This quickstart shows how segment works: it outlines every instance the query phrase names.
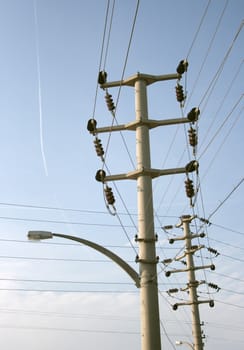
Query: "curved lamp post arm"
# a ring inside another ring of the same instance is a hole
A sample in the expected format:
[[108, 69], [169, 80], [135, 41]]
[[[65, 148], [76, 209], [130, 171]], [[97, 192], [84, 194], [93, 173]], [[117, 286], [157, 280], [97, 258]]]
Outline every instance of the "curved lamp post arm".
[[75, 241], [82, 244], [90, 247], [96, 250], [106, 256], [113, 261], [118, 265], [133, 279], [135, 283], [137, 288], [140, 288], [140, 278], [138, 273], [127, 263], [117, 255], [111, 251], [106, 248], [91, 241], [81, 238], [69, 235], [49, 232], [50, 231], [29, 231], [28, 234], [28, 238], [31, 240], [36, 240], [49, 239], [54, 237], [58, 237]]

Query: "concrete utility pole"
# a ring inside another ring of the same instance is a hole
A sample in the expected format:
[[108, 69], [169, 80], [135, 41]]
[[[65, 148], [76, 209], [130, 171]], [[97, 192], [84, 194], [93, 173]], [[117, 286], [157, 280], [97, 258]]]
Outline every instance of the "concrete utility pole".
[[[203, 342], [203, 337], [201, 329], [201, 325], [199, 311], [199, 304], [208, 303], [211, 308], [215, 305], [213, 300], [198, 300], [197, 289], [201, 283], [205, 283], [205, 281], [200, 282], [196, 280], [195, 271], [197, 270], [209, 268], [214, 271], [215, 265], [212, 264], [203, 266], [195, 266], [193, 257], [195, 252], [203, 248], [203, 245], [192, 245], [192, 240], [195, 238], [202, 238], [206, 235], [204, 233], [196, 234], [192, 234], [190, 230], [190, 224], [193, 219], [195, 219], [195, 216], [183, 215], [181, 218], [181, 222], [175, 227], [183, 227], [184, 235], [180, 237], [176, 237], [169, 240], [170, 243], [174, 243], [174, 241], [181, 240], [185, 240], [185, 249], [184, 254], [180, 256], [175, 258], [176, 261], [180, 261], [184, 258], [186, 258], [186, 269], [175, 269], [171, 271], [166, 271], [166, 277], [169, 277], [171, 274], [181, 272], [188, 272], [188, 280], [187, 287], [180, 290], [184, 291], [188, 290], [189, 294], [189, 301], [177, 303], [173, 305], [173, 310], [177, 310], [178, 306], [190, 305], [192, 313], [192, 323], [193, 345], [192, 345], [194, 350], [203, 350], [204, 343]], [[173, 289], [172, 292], [178, 292], [178, 289]]]
[[197, 167], [197, 162], [193, 161], [189, 163], [186, 167], [171, 169], [151, 169], [149, 130], [158, 126], [185, 123], [189, 123], [197, 120], [198, 114], [187, 118], [172, 119], [160, 121], [148, 119], [147, 94], [147, 85], [163, 80], [180, 79], [181, 74], [174, 74], [155, 76], [139, 73], [123, 81], [104, 82], [100, 85], [104, 89], [123, 85], [134, 87], [135, 91], [135, 102], [136, 120], [126, 125], [119, 125], [108, 127], [96, 128], [96, 121], [92, 120], [88, 121], [88, 129], [92, 135], [96, 135], [99, 133], [126, 130], [131, 130], [136, 132], [136, 147], [137, 169], [128, 173], [107, 176], [103, 169], [97, 172], [96, 179], [104, 183], [110, 181], [132, 179], [137, 181], [138, 215], [138, 234], [135, 238], [139, 245], [139, 254], [136, 260], [139, 264], [140, 288], [141, 328], [141, 337], [142, 350], [161, 350], [160, 324], [158, 296], [157, 267], [158, 259], [156, 255], [156, 250], [155, 243], [157, 240], [154, 229], [153, 201], [152, 190], [152, 179], [159, 176], [173, 174], [183, 173], [195, 171]]
[[188, 272], [189, 297], [191, 305], [192, 317], [192, 328], [193, 334], [194, 350], [203, 350], [203, 345], [201, 327], [199, 311], [199, 305], [197, 293], [198, 281], [196, 281], [194, 266], [194, 261], [193, 257], [194, 251], [191, 243], [192, 239], [190, 229], [190, 224], [192, 217], [187, 216], [182, 218], [182, 222], [184, 233], [186, 253], [186, 260]]
[[[155, 237], [153, 213], [152, 184], [152, 179], [150, 175], [142, 174], [137, 179], [138, 216], [138, 230], [139, 254], [138, 261], [140, 264], [141, 292], [141, 329], [143, 350], [150, 349], [161, 349], [160, 328], [159, 308], [158, 303], [157, 262], [155, 247]], [[151, 169], [150, 151], [149, 130], [147, 124], [148, 116], [147, 103], [146, 80], [140, 79], [135, 81], [135, 99], [136, 121], [142, 124], [136, 128], [136, 143], [137, 169]]]

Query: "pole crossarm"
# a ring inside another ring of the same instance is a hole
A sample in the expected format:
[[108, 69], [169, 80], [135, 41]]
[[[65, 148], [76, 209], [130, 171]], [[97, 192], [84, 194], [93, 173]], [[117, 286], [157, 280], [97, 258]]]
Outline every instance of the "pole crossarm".
[[211, 303], [211, 300], [199, 300], [194, 302], [192, 301], [193, 302], [188, 301], [190, 302], [184, 302], [173, 304], [178, 307], [179, 306], [195, 305], [203, 304], [207, 304]]
[[160, 176], [178, 174], [187, 173], [195, 171], [198, 167], [198, 163], [196, 161], [192, 161], [189, 163], [184, 167], [179, 168], [161, 169], [156, 169], [143, 167], [139, 169], [126, 173], [111, 175], [107, 176], [104, 170], [98, 170], [96, 176], [96, 180], [100, 182], [104, 182], [120, 180], [136, 180], [142, 176], [148, 176], [153, 179]]
[[126, 173], [124, 174], [110, 175], [105, 177], [104, 179], [105, 183], [107, 181], [124, 180], [129, 179], [133, 180], [137, 180], [137, 178], [143, 175], [144, 176], [150, 176], [151, 178], [155, 178], [160, 176], [167, 175], [184, 173], [186, 172], [185, 168], [181, 167], [183, 168], [163, 169], [164, 170], [158, 169], [148, 169], [144, 168]]
[[191, 271], [199, 270], [204, 269], [211, 268], [209, 269], [213, 270], [215, 269], [215, 265], [211, 264], [212, 265], [199, 266], [195, 266], [189, 267], [185, 269], [173, 269], [175, 270], [167, 271], [165, 272], [167, 277], [171, 276], [170, 275], [170, 274], [175, 273]]
[[164, 75], [152, 75], [141, 73], [140, 74], [139, 72], [134, 75], [126, 79], [117, 81], [110, 82], [106, 82], [106, 83], [99, 85], [104, 89], [113, 87], [126, 86], [130, 86], [134, 87], [135, 86], [135, 82], [139, 80], [143, 80], [146, 84], [147, 85], [149, 85], [159, 81], [180, 79], [181, 75], [177, 73], [170, 74]]
[[190, 173], [194, 171], [197, 171], [198, 167], [198, 162], [194, 160], [193, 160], [184, 167], [180, 168], [164, 169], [155, 169], [143, 167], [139, 169], [131, 171], [127, 173], [120, 174], [114, 175], [110, 175], [106, 176], [106, 172], [105, 171], [101, 169], [97, 171], [96, 176], [96, 180], [100, 182], [114, 181], [121, 180], [137, 180], [142, 176], [147, 176], [153, 179], [153, 178], [165, 175], [170, 175], [179, 174]]
[[116, 125], [104, 127], [96, 128], [89, 133], [94, 134], [94, 132], [99, 133], [103, 133], [115, 131], [124, 131], [128, 130], [131, 131], [135, 131], [137, 127], [144, 125], [145, 125], [150, 129], [155, 128], [161, 126], [173, 125], [187, 123], [191, 122], [192, 121], [187, 118], [173, 118], [175, 119], [157, 120], [151, 119], [138, 121], [134, 121], [126, 124]]
[[94, 242], [81, 238], [74, 236], [59, 233], [55, 233], [43, 231], [29, 231], [28, 236], [29, 239], [33, 240], [37, 240], [46, 239], [54, 237], [58, 237], [75, 241], [82, 244], [90, 247], [101, 253], [113, 261], [123, 269], [133, 280], [134, 281], [137, 288], [140, 288], [140, 278], [138, 273], [125, 261], [117, 255], [111, 251], [104, 247]]

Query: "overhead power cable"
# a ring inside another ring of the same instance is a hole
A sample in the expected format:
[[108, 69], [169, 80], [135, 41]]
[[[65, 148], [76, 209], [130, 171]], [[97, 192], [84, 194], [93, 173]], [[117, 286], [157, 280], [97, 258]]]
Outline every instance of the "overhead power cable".
[[239, 246], [228, 243], [221, 240], [213, 239], [214, 238], [209, 238], [210, 241], [213, 241], [223, 245], [225, 245], [229, 247], [241, 250], [244, 250], [244, 247]]
[[[0, 259], [12, 259], [27, 260], [54, 261], [58, 261], [77, 262], [98, 263], [113, 263], [113, 261], [109, 259], [105, 260], [106, 259], [83, 259], [61, 258], [57, 258], [51, 257], [53, 258], [45, 257], [36, 257], [18, 256], [14, 256], [0, 255]], [[130, 263], [135, 263], [135, 261], [128, 261], [128, 260], [125, 262]]]
[[208, 219], [209, 221], [211, 217], [216, 214], [216, 213], [222, 206], [231, 196], [236, 190], [240, 187], [244, 180], [244, 176], [238, 183], [230, 192], [221, 202], [213, 212], [209, 215]]
[[[219, 107], [213, 117], [212, 121], [202, 137], [203, 140], [206, 140], [214, 124], [219, 113], [225, 102], [226, 101], [229, 94], [230, 93], [234, 83], [239, 75], [240, 72], [244, 62], [244, 59], [242, 59], [239, 66], [238, 66], [235, 74], [229, 85], [227, 86], [226, 91], [226, 92], [223, 97], [219, 104]], [[199, 148], [199, 150], [201, 150], [202, 144], [201, 144]]]
[[186, 58], [187, 56], [187, 60], [188, 59], [191, 52], [195, 43], [199, 33], [202, 25], [207, 14], [211, 0], [209, 0], [203, 14], [201, 19], [199, 23], [199, 25], [194, 36], [192, 43], [189, 49]]
[[[123, 230], [132, 248], [135, 252], [137, 255], [137, 252], [131, 241], [131, 240], [123, 224], [121, 219], [118, 214], [114, 205], [113, 206], [114, 198], [112, 199], [110, 203], [109, 204], [106, 196], [105, 194], [105, 199], [107, 208], [108, 210], [112, 215], [116, 215]], [[137, 3], [131, 34], [128, 47], [124, 66], [122, 75], [122, 79], [124, 78], [123, 77], [128, 58], [128, 56], [134, 31], [135, 24], [137, 16], [140, 1], [138, 0]], [[110, 132], [108, 139], [105, 152], [103, 150], [101, 160], [102, 158], [103, 165], [102, 170], [105, 166], [107, 170], [109, 172], [108, 166], [107, 166], [105, 162], [106, 158], [106, 154], [107, 154], [111, 136]], [[114, 0], [113, 7], [111, 16], [110, 25], [108, 39], [106, 52], [105, 56], [105, 60], [106, 62], [106, 57], [108, 52], [109, 40], [111, 32], [112, 20], [113, 19], [114, 7], [115, 2]], [[135, 228], [136, 228], [136, 226], [133, 220], [132, 216], [130, 216], [128, 209], [119, 192], [117, 187], [116, 186], [117, 192], [118, 192], [122, 202]], [[116, 118], [115, 117], [116, 107], [114, 106], [110, 108], [109, 109], [113, 115], [112, 126]], [[124, 139], [123, 135], [121, 135], [128, 154], [133, 165], [134, 167], [133, 161], [128, 148]], [[116, 106], [118, 105], [120, 91], [119, 89], [119, 94], [118, 94]], [[114, 211], [113, 213], [110, 209], [110, 207], [111, 205]], [[104, 72], [106, 75], [105, 68], [105, 61], [104, 64]], [[100, 67], [99, 71], [99, 73], [101, 69]], [[112, 191], [110, 194], [112, 195]], [[106, 94], [109, 96], [111, 95]], [[109, 190], [111, 190], [110, 187]], [[120, 88], [121, 90], [121, 85]]]
[[[223, 70], [225, 64], [227, 60], [240, 33], [244, 25], [244, 21], [243, 19], [227, 51], [214, 76], [200, 101], [199, 106], [201, 106], [203, 102], [206, 98], [208, 96], [207, 100], [208, 99], [212, 93], [215, 86]], [[204, 107], [200, 109], [203, 111]]]
[[205, 153], [209, 147], [216, 138], [216, 137], [222, 129], [223, 128], [225, 124], [233, 113], [241, 101], [244, 96], [244, 94], [242, 94], [232, 108], [230, 112], [229, 112], [224, 120], [213, 136], [204, 149], [201, 153], [198, 159], [200, 159]]
[[229, 128], [225, 136], [224, 136], [222, 141], [219, 146], [216, 150], [215, 153], [210, 161], [204, 174], [202, 177], [202, 180], [206, 177], [209, 172], [209, 170], [213, 164], [217, 156], [224, 145], [228, 138], [232, 132], [235, 126], [240, 119], [241, 116], [244, 109], [244, 107], [242, 107], [241, 111], [238, 113], [232, 124]]
[[244, 283], [244, 279], [241, 279], [237, 277], [234, 277], [229, 274], [228, 275], [226, 274], [220, 273], [213, 271], [215, 272], [210, 272], [212, 273], [219, 276], [227, 278], [233, 280], [243, 283]]
[[120, 290], [78, 290], [58, 289], [41, 289], [35, 288], [37, 289], [31, 288], [0, 288], [0, 291], [4, 291], [13, 292], [13, 291], [18, 292], [40, 292], [44, 293], [48, 292], [59, 293], [93, 293], [98, 294], [96, 293], [111, 294], [135, 294], [140, 292], [136, 289], [132, 291], [130, 290], [124, 290], [126, 291]]
[[5, 282], [3, 281], [12, 282], [19, 282], [38, 283], [42, 283], [61, 284], [76, 284], [95, 285], [128, 285], [133, 286], [133, 283], [121, 282], [116, 282], [94, 281], [83, 281], [63, 280], [52, 280], [32, 279], [28, 279], [10, 278], [0, 278], [0, 282]]
[[[53, 241], [55, 242], [42, 241], [38, 243], [41, 245], [51, 245], [64, 246], [68, 246], [81, 247], [83, 246], [77, 243], [64, 243]], [[7, 239], [0, 238], [0, 242], [16, 243], [35, 244], [37, 243], [33, 241], [24, 240], [8, 239]], [[104, 247], [110, 249], [110, 248], [125, 249], [131, 249], [131, 247], [130, 246], [116, 245], [104, 245]], [[175, 249], [172, 247], [167, 247], [164, 249]]]
[[[111, 32], [113, 20], [114, 15], [115, 1], [116, 0], [113, 0], [113, 3], [111, 12], [109, 28], [107, 37], [107, 41], [106, 48], [104, 56], [103, 69], [105, 72], [105, 68], [108, 54], [108, 48], [109, 48]], [[100, 64], [99, 71], [100, 72], [101, 70], [101, 66]], [[107, 31], [104, 31], [104, 39], [105, 37], [105, 32]]]
[[232, 260], [244, 263], [244, 259], [236, 258], [238, 257], [231, 256], [221, 253], [221, 256], [225, 257]]
[[18, 326], [13, 325], [1, 324], [1, 328], [6, 329], [13, 329], [28, 330], [33, 332], [33, 330], [41, 330], [47, 332], [47, 331], [70, 332], [88, 333], [101, 334], [120, 334], [133, 335], [137, 335], [137, 337], [140, 333], [139, 332], [125, 331], [108, 330], [92, 329], [70, 328], [66, 328], [58, 327], [60, 328], [54, 327], [48, 327], [28, 326]]
[[[188, 95], [187, 101], [188, 101], [185, 107], [186, 109], [188, 105], [192, 95], [195, 90], [202, 71], [204, 67], [208, 56], [210, 52], [215, 39], [217, 33], [224, 15], [226, 8], [228, 4], [229, 0], [226, 0], [225, 4], [218, 21], [216, 26], [215, 31], [209, 44], [207, 51], [203, 60], [199, 71], [197, 77], [194, 82], [192, 87], [192, 91], [190, 95]], [[209, 2], [206, 9], [207, 10], [208, 8]]]
[[227, 231], [230, 232], [242, 235], [244, 235], [244, 232], [239, 231], [237, 230], [233, 230], [235, 229], [231, 228], [221, 225], [214, 223], [211, 222], [211, 225], [222, 229]]
[[92, 313], [88, 314], [75, 313], [67, 312], [63, 312], [47, 311], [35, 309], [27, 309], [21, 308], [23, 309], [7, 308], [0, 308], [0, 312], [3, 313], [7, 313], [11, 314], [15, 313], [19, 313], [27, 315], [30, 315], [50, 317], [72, 318], [77, 319], [81, 318], [86, 319], [92, 319], [112, 321], [125, 321], [138, 322], [139, 320], [138, 318], [134, 317], [128, 317], [120, 315], [116, 316], [112, 314], [107, 313], [105, 314], [96, 314]]
[[[126, 53], [125, 60], [122, 71], [121, 80], [121, 85], [124, 77], [128, 59], [131, 45], [135, 27], [137, 17], [140, 3], [140, 0], [137, 0], [137, 3], [134, 16], [132, 27], [131, 31], [128, 45]], [[118, 126], [118, 122], [116, 118], [116, 110], [119, 102], [122, 85], [121, 86], [120, 84], [116, 100], [116, 104], [115, 110], [113, 114], [113, 117], [111, 126], [113, 126], [115, 122], [116, 122]], [[134, 162], [133, 160], [126, 142], [122, 132], [121, 131], [119, 132], [126, 150], [129, 157], [131, 163], [134, 168], [135, 166]], [[107, 154], [111, 138], [111, 133], [110, 133], [108, 138], [104, 159], [104, 163], [106, 159], [106, 154]]]
[[[101, 211], [93, 210], [81, 209], [69, 208], [65, 208], [49, 206], [32, 205], [20, 203], [14, 203], [4, 202], [0, 202], [0, 205], [3, 206], [15, 207], [19, 208], [36, 209], [50, 210], [61, 211], [67, 211], [74, 212], [96, 214], [107, 214], [107, 211]], [[124, 213], [120, 213], [120, 215], [127, 215]], [[130, 214], [133, 215], [137, 215], [135, 214]]]
[[[103, 31], [102, 44], [100, 56], [99, 66], [98, 73], [101, 69], [103, 56], [104, 48], [105, 44], [106, 32], [107, 27], [108, 19], [110, 4], [110, 0], [107, 0], [107, 4], [105, 18], [104, 29]], [[97, 82], [96, 87], [94, 101], [92, 117], [94, 119], [96, 107], [98, 91], [98, 88], [99, 86]]]
[[224, 302], [226, 301], [217, 300], [215, 299], [216, 302], [219, 303], [235, 307], [242, 309], [244, 309], [244, 306], [235, 304], [234, 303]]
[[[20, 221], [31, 222], [41, 222], [57, 224], [65, 224], [76, 225], [89, 226], [108, 227], [121, 227], [121, 225], [119, 224], [107, 224], [92, 222], [91, 223], [85, 222], [66, 221], [56, 220], [38, 219], [22, 218], [18, 217], [0, 216], [0, 220]], [[123, 225], [124, 229], [125, 227], [129, 227], [130, 228], [135, 226], [127, 225]]]

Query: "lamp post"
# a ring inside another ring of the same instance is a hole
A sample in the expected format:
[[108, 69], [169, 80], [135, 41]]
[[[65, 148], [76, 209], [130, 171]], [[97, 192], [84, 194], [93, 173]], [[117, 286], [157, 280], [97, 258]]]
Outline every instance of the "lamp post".
[[184, 344], [189, 346], [192, 350], [194, 350], [194, 347], [191, 343], [183, 341], [176, 341], [175, 344], [178, 345], [184, 345]]

